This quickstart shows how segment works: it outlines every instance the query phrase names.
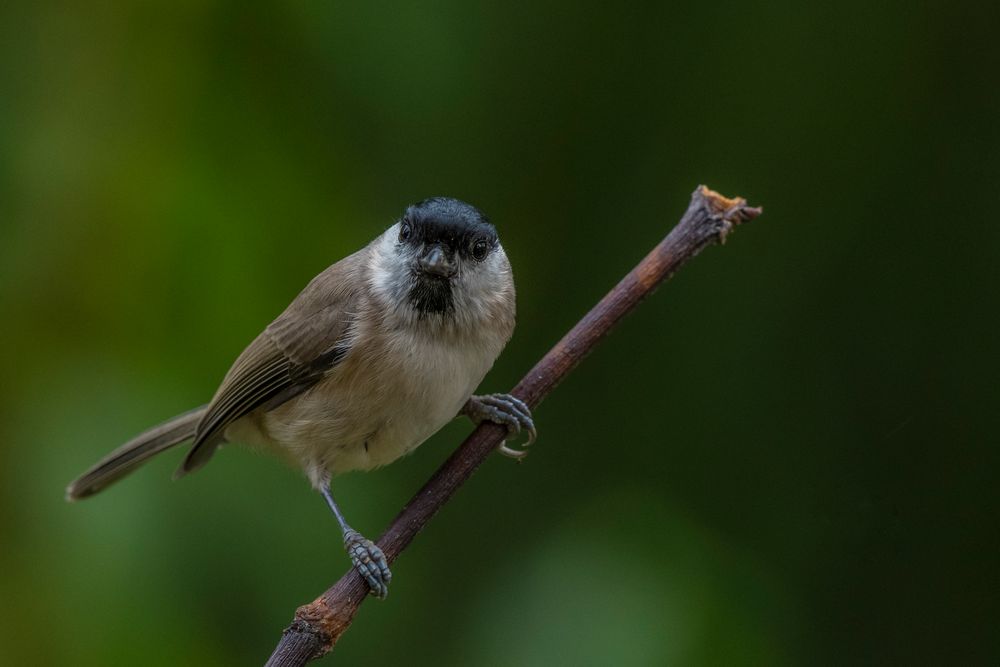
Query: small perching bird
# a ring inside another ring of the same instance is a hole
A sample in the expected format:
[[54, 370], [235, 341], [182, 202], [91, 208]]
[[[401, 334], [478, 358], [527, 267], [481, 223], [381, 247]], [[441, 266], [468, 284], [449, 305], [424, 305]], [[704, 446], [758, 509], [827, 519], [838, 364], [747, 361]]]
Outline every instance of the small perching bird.
[[[337, 473], [383, 466], [410, 452], [457, 415], [465, 414], [476, 422], [487, 420], [506, 426], [510, 438], [525, 430], [529, 446], [536, 434], [529, 408], [520, 400], [507, 394], [472, 395], [512, 335], [515, 322], [515, 290], [510, 265], [492, 225], [476, 208], [453, 198], [432, 198], [410, 206], [399, 221], [365, 247], [322, 271], [235, 361], [210, 402], [144, 432], [117, 449], [69, 485], [66, 498], [73, 501], [97, 493], [159, 453], [190, 439], [194, 443], [177, 473], [179, 477], [204, 465], [224, 441], [270, 449], [301, 467], [313, 486], [323, 495], [342, 529], [346, 551], [376, 597], [385, 597], [391, 574], [381, 549], [350, 527], [331, 495], [330, 480]], [[501, 445], [500, 452], [519, 459], [527, 452]]]

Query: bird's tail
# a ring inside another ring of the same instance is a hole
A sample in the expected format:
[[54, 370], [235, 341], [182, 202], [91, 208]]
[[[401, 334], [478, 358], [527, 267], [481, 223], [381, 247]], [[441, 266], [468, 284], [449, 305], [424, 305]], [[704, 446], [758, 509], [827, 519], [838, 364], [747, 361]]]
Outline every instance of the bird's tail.
[[70, 484], [66, 490], [66, 500], [73, 501], [88, 497], [102, 490], [119, 479], [130, 473], [154, 456], [193, 437], [198, 425], [208, 406], [202, 406], [177, 416], [142, 433], [109, 454]]

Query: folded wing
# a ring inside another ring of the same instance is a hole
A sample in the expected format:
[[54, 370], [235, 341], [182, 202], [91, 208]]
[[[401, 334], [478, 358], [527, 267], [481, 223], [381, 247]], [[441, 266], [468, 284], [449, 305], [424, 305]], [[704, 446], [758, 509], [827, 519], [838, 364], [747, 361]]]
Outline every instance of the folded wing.
[[228, 372], [198, 425], [193, 446], [177, 474], [182, 475], [197, 469], [206, 463], [223, 440], [226, 428], [235, 421], [258, 409], [271, 410], [312, 387], [338, 364], [350, 350], [352, 322], [358, 308], [359, 286], [363, 284], [364, 257], [365, 249], [336, 263], [314, 278], [279, 317], [266, 328], [240, 355]]

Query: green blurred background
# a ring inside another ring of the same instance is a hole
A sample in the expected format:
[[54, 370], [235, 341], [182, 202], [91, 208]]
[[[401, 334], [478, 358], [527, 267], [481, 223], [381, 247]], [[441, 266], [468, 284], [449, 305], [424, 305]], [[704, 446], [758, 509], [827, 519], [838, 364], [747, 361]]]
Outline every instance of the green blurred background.
[[[170, 482], [182, 452], [171, 452], [105, 494], [75, 506], [63, 503], [64, 484], [106, 452], [148, 425], [207, 400], [233, 358], [315, 273], [380, 233], [411, 202], [440, 193], [473, 201], [496, 222], [517, 274], [520, 326], [483, 389], [504, 391], [674, 225], [698, 182], [765, 206], [765, 215], [697, 259], [637, 311], [536, 412], [542, 435], [526, 465], [491, 459], [398, 562], [389, 600], [365, 605], [328, 664], [533, 665], [997, 664], [1000, 659], [1000, 522], [997, 515], [997, 195], [1000, 178], [1000, 92], [995, 13], [983, 2], [585, 4], [564, 1], [521, 3], [12, 2], [0, 7], [0, 362], [0, 663], [52, 665], [232, 665], [263, 663], [297, 605], [313, 598], [347, 568], [335, 521], [296, 471], [236, 448], [193, 477]], [[467, 431], [456, 421], [411, 457], [379, 472], [341, 476], [334, 489], [356, 527], [374, 537]]]

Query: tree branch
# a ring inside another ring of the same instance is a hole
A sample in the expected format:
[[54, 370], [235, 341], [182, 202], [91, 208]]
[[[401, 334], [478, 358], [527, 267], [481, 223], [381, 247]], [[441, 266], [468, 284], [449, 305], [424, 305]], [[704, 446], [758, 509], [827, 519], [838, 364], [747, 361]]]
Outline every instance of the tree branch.
[[[615, 325], [682, 265], [709, 244], [723, 241], [735, 226], [758, 216], [763, 210], [747, 206], [742, 198], [730, 199], [700, 185], [692, 195], [688, 209], [673, 230], [595, 306], [531, 369], [511, 392], [532, 407], [536, 407], [608, 333]], [[487, 421], [478, 426], [399, 513], [377, 543], [391, 564], [430, 519], [498, 446], [506, 434], [506, 429]], [[368, 594], [368, 586], [353, 568], [315, 601], [299, 608], [268, 662], [266, 667], [289, 667], [302, 665], [329, 652], [350, 625], [357, 610]]]

